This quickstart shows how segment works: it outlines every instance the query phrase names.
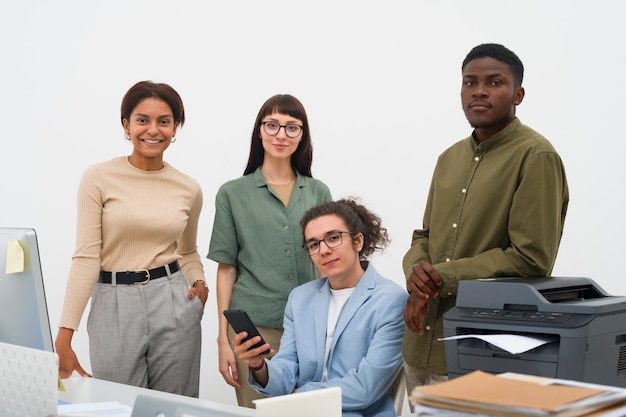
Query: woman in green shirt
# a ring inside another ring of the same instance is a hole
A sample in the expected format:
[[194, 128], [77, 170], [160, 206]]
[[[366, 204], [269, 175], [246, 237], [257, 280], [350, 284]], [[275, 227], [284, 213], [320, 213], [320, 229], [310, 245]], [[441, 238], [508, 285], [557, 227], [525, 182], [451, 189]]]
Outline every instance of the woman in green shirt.
[[237, 399], [240, 406], [253, 407], [252, 399], [264, 398], [246, 384], [247, 365], [236, 360], [230, 342], [228, 324], [222, 312], [227, 309], [245, 309], [266, 341], [278, 350], [281, 335], [284, 310], [289, 292], [294, 288], [317, 277], [315, 268], [300, 245], [302, 232], [299, 222], [306, 210], [332, 199], [328, 187], [311, 176], [312, 152], [310, 132], [305, 109], [298, 99], [290, 95], [276, 95], [265, 101], [258, 114], [252, 132], [249, 159], [243, 176], [223, 184], [218, 191], [215, 202], [216, 208], [208, 258], [218, 262], [217, 274], [218, 334], [219, 369], [226, 382], [236, 388]]

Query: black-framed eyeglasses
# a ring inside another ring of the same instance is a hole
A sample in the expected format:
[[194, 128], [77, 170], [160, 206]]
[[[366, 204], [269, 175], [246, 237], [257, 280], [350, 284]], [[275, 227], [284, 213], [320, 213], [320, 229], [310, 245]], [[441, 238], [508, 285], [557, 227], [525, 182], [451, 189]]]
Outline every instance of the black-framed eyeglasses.
[[320, 251], [321, 246], [321, 242], [324, 242], [328, 248], [336, 248], [343, 244], [342, 234], [353, 234], [353, 232], [343, 231], [338, 231], [334, 230], [327, 233], [325, 237], [321, 240], [310, 240], [304, 243], [303, 247], [308, 253], [311, 256], [318, 254]]
[[293, 138], [298, 137], [301, 133], [303, 129], [303, 125], [294, 124], [280, 125], [279, 123], [272, 121], [264, 121], [262, 123], [265, 133], [271, 136], [277, 135], [281, 128], [284, 128], [285, 133], [288, 137]]

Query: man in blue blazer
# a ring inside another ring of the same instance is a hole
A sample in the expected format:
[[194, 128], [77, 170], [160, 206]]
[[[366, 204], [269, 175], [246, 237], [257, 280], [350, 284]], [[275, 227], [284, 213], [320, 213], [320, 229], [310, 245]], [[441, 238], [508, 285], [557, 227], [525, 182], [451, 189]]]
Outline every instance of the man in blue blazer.
[[344, 416], [395, 416], [391, 391], [392, 384], [402, 367], [401, 347], [404, 334], [403, 314], [406, 303], [407, 293], [402, 287], [378, 274], [374, 267], [365, 260], [367, 256], [388, 243], [386, 229], [380, 227], [380, 219], [352, 200], [342, 200], [323, 204], [310, 210], [302, 219], [305, 247], [323, 278], [297, 287], [290, 294], [285, 311], [283, 335], [278, 353], [270, 360], [262, 352], [271, 347], [267, 344], [247, 350], [260, 340], [260, 336], [241, 343], [246, 334], [242, 332], [233, 339], [234, 352], [249, 365], [248, 383], [260, 393], [273, 396], [337, 386], [342, 389], [342, 407]]

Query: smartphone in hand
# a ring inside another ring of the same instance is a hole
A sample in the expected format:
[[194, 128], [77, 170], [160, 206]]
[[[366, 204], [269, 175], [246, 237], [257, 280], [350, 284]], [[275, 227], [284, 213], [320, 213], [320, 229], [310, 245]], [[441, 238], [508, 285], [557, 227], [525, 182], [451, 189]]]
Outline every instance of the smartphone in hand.
[[[224, 310], [223, 313], [233, 329], [237, 334], [243, 331], [246, 331], [248, 335], [243, 340], [244, 342], [255, 336], [261, 336], [257, 329], [245, 310]], [[259, 347], [266, 343], [261, 337], [261, 341], [252, 346], [251, 349]], [[271, 353], [269, 349], [260, 353], [265, 354]]]

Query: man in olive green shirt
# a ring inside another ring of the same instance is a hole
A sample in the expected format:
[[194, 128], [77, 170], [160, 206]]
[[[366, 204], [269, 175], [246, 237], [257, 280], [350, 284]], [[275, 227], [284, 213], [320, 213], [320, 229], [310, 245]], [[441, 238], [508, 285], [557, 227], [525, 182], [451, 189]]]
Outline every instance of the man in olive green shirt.
[[521, 123], [515, 115], [516, 106], [522, 102], [525, 92], [522, 86], [523, 66], [516, 54], [499, 44], [484, 44], [476, 47], [467, 55], [462, 66], [463, 81], [461, 91], [462, 106], [468, 121], [474, 129], [471, 136], [455, 144], [440, 155], [433, 175], [423, 220], [423, 229], [414, 231], [411, 247], [403, 259], [403, 266], [407, 279], [407, 289], [410, 293], [405, 312], [406, 330], [403, 351], [409, 394], [415, 386], [434, 383], [447, 379], [447, 370], [444, 343], [436, 339], [443, 337], [443, 314], [454, 305], [459, 281], [500, 276], [549, 276], [554, 265], [562, 233], [569, 197], [567, 182], [562, 161], [553, 147], [543, 136]]

